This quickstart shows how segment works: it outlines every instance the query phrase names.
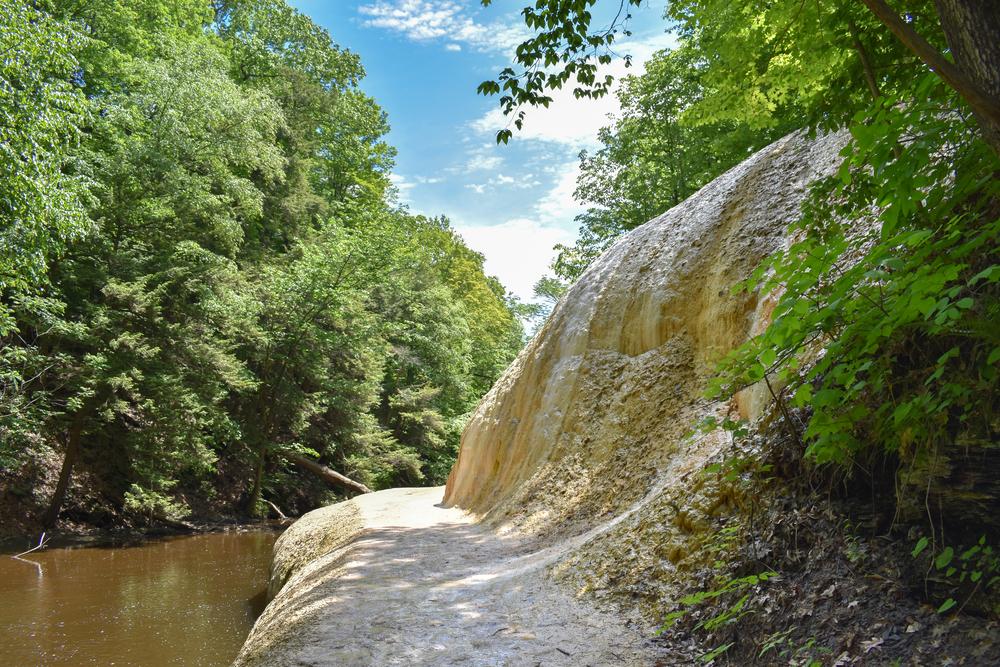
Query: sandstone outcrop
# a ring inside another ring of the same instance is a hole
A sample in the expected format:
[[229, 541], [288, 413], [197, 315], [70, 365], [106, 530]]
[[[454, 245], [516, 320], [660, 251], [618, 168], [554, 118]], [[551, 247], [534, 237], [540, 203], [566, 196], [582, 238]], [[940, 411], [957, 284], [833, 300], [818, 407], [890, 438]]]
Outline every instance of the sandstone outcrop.
[[[795, 133], [762, 150], [673, 209], [627, 235], [598, 259], [569, 290], [540, 331], [479, 405], [467, 427], [439, 512], [469, 511], [503, 543], [497, 560], [475, 564], [486, 533], [393, 524], [371, 516], [389, 492], [367, 495], [308, 516], [280, 540], [272, 569], [271, 596], [276, 596], [256, 626], [237, 664], [340, 664], [328, 656], [348, 650], [364, 664], [390, 664], [379, 641], [403, 642], [396, 649], [413, 664], [452, 664], [433, 657], [433, 646], [457, 640], [448, 620], [434, 627], [423, 612], [411, 614], [385, 596], [385, 612], [402, 614], [395, 629], [362, 631], [366, 644], [350, 638], [337, 614], [349, 612], [366, 589], [351, 582], [381, 549], [379, 540], [396, 540], [402, 552], [383, 552], [378, 568], [411, 568], [415, 558], [421, 563], [422, 585], [396, 578], [396, 596], [427, 612], [444, 603], [455, 620], [465, 612], [495, 619], [498, 628], [468, 647], [471, 664], [527, 664], [525, 650], [549, 651], [545, 664], [577, 664], [561, 646], [503, 643], [519, 607], [508, 594], [554, 586], [581, 604], [620, 615], [620, 592], [630, 591], [630, 621], [652, 629], [663, 610], [657, 603], [706, 559], [703, 542], [715, 524], [755, 503], [738, 484], [700, 473], [711, 459], [724, 456], [731, 443], [720, 433], [684, 440], [692, 422], [706, 414], [766, 417], [767, 390], [751, 387], [731, 402], [710, 404], [700, 398], [713, 355], [734, 348], [767, 323], [776, 295], [732, 294], [732, 286], [748, 277], [764, 258], [783, 245], [812, 179], [836, 172], [847, 136], [839, 133], [811, 140]], [[470, 562], [462, 565], [420, 555], [437, 541], [462, 540]], [[599, 614], [579, 623], [622, 637], [627, 630]], [[561, 617], [583, 617], [582, 607], [562, 606]], [[585, 648], [595, 656], [610, 648], [596, 643]], [[462, 513], [433, 520], [455, 525]], [[402, 639], [409, 623], [419, 638]], [[494, 579], [500, 588], [476, 587]]]
[[709, 413], [758, 418], [770, 398], [765, 387], [748, 388], [728, 404], [708, 404], [699, 397], [711, 369], [711, 356], [731, 350], [766, 325], [777, 296], [732, 293], [732, 286], [748, 277], [765, 257], [788, 242], [787, 229], [797, 218], [811, 180], [836, 172], [847, 137], [843, 132], [811, 140], [794, 133], [759, 152], [665, 214], [632, 231], [601, 256], [567, 292], [541, 330], [479, 405], [464, 433], [459, 458], [450, 475], [444, 501], [484, 516], [495, 529], [557, 541], [580, 535], [579, 542], [552, 574], [577, 590], [606, 591], [609, 581], [638, 586], [640, 599], [656, 599], [705, 558], [702, 542], [713, 522], [755, 501], [739, 497], [742, 490], [715, 477], [696, 474], [731, 445], [723, 433], [685, 440], [692, 423]]

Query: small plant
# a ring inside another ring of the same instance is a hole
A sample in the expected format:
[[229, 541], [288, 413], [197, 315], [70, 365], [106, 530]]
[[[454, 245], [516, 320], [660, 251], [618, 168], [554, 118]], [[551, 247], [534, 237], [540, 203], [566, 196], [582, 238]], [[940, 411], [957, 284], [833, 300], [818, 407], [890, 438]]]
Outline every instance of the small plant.
[[805, 641], [802, 646], [796, 647], [790, 636], [798, 628], [794, 626], [786, 630], [777, 632], [770, 637], [757, 657], [763, 657], [768, 651], [775, 650], [780, 658], [789, 657], [789, 664], [801, 667], [818, 667], [823, 663], [817, 658], [819, 653], [831, 653], [830, 649], [816, 645], [816, 640], [812, 637]]
[[858, 527], [848, 522], [845, 524], [844, 537], [846, 544], [847, 542], [846, 554], [849, 560], [854, 564], [863, 563], [867, 557], [867, 547], [865, 546], [863, 538], [859, 537], [856, 531]]
[[[962, 584], [967, 581], [977, 584], [959, 609], [963, 608], [981, 588], [985, 591], [995, 587], [1000, 581], [1000, 560], [991, 546], [986, 545], [986, 538], [984, 534], [977, 544], [957, 555], [953, 547], [947, 547], [933, 559], [933, 567], [939, 571], [944, 570], [943, 574], [946, 578], [954, 580], [957, 575], [957, 583]], [[921, 537], [912, 553], [912, 557], [917, 557], [929, 544], [928, 537]], [[939, 614], [947, 611], [959, 604], [950, 596], [938, 609]]]
[[[741, 527], [734, 524], [723, 528], [709, 538], [706, 549], [714, 554], [713, 566], [715, 587], [710, 590], [698, 592], [683, 598], [678, 602], [682, 609], [663, 616], [665, 624], [656, 634], [658, 635], [671, 627], [680, 619], [691, 613], [697, 606], [721, 596], [743, 592], [742, 596], [733, 604], [723, 604], [722, 609], [697, 624], [694, 629], [703, 629], [708, 632], [713, 632], [734, 624], [748, 614], [754, 613], [753, 609], [746, 608], [751, 594], [749, 589], [778, 576], [775, 572], [734, 578], [724, 569], [729, 565], [728, 557], [740, 535]], [[700, 657], [704, 661], [710, 661], [733, 646], [736, 642], [730, 642], [716, 647]]]

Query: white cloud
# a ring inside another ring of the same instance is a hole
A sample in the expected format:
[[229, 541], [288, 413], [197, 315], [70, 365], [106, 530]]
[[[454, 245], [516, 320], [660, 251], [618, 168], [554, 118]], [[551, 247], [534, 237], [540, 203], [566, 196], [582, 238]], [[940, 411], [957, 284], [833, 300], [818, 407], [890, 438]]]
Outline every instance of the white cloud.
[[460, 41], [482, 51], [505, 51], [511, 49], [527, 37], [527, 29], [520, 23], [506, 23], [502, 21], [494, 21], [489, 24], [477, 23], [472, 17], [473, 13], [467, 4], [453, 0], [378, 0], [372, 5], [364, 5], [358, 8], [360, 14], [372, 17], [361, 22], [364, 26], [390, 30], [401, 34], [410, 40], [421, 41], [444, 39], [450, 42], [445, 48], [449, 50], [461, 50]]
[[452, 43], [450, 43], [445, 46], [446, 51], [453, 51], [457, 52], [462, 50], [461, 46], [458, 44]]
[[481, 153], [477, 153], [467, 162], [465, 169], [466, 172], [481, 170], [495, 170], [503, 163], [503, 157], [498, 155], [488, 156]]
[[575, 200], [573, 195], [580, 172], [579, 161], [562, 164], [560, 177], [555, 186], [536, 206], [540, 219], [545, 222], [565, 224], [586, 211], [586, 207]]
[[405, 203], [412, 202], [408, 195], [408, 191], [417, 185], [416, 183], [408, 181], [405, 176], [393, 173], [388, 176], [390, 180], [397, 190], [399, 194], [398, 198], [400, 202]]
[[[616, 78], [613, 91], [599, 99], [582, 98], [578, 99], [574, 96], [573, 85], [569, 83], [561, 89], [546, 92], [554, 101], [547, 107], [524, 107], [525, 117], [523, 130], [514, 130], [514, 140], [545, 142], [564, 146], [575, 151], [585, 148], [593, 149], [600, 146], [597, 135], [599, 128], [613, 124], [608, 114], [618, 114], [621, 110], [615, 93], [621, 78], [628, 75], [641, 75], [644, 71], [644, 62], [656, 52], [674, 43], [673, 37], [664, 34], [645, 40], [622, 46], [622, 50], [633, 55], [633, 65], [627, 69], [623, 60], [616, 60], [598, 70], [598, 79], [610, 74]], [[494, 108], [482, 117], [469, 124], [475, 134], [492, 135], [509, 125], [513, 130], [512, 117], [505, 118], [499, 108]]]
[[460, 233], [469, 247], [486, 255], [485, 270], [487, 274], [497, 276], [505, 287], [527, 302], [532, 298], [534, 284], [549, 271], [548, 267], [556, 253], [551, 249], [558, 243], [571, 244], [576, 236], [572, 233], [555, 227], [548, 227], [537, 221], [524, 219], [514, 219], [498, 225], [486, 227], [455, 226], [456, 231]]

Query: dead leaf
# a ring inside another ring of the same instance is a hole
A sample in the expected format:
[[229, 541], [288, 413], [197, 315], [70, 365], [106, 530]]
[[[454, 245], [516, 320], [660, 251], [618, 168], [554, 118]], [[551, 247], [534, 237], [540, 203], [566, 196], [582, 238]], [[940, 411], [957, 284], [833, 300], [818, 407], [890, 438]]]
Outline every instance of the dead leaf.
[[923, 625], [918, 622], [913, 622], [906, 628], [906, 633], [913, 633], [918, 632], [923, 629]]
[[866, 654], [883, 644], [883, 639], [879, 637], [874, 637], [870, 640], [862, 642], [862, 647]]
[[836, 660], [830, 667], [843, 667], [847, 664], [850, 657], [848, 651], [845, 651], [839, 655]]

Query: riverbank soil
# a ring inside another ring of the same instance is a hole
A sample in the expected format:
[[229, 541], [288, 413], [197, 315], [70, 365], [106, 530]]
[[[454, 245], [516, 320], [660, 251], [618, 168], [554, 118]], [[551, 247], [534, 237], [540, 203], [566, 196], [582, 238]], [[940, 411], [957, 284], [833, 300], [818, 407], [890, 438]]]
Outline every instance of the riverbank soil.
[[[990, 667], [1000, 664], [1000, 627], [994, 614], [974, 616], [958, 612], [966, 598], [960, 596], [955, 607], [943, 613], [936, 613], [942, 601], [932, 592], [936, 582], [940, 586], [941, 573], [918, 568], [911, 552], [919, 537], [912, 531], [888, 531], [870, 505], [850, 505], [813, 497], [780, 496], [757, 521], [752, 538], [713, 570], [701, 570], [680, 596], [720, 589], [722, 582], [765, 572], [774, 575], [765, 582], [743, 587], [694, 605], [668, 604], [664, 612], [689, 611], [653, 640], [664, 650], [664, 665], [705, 665], [704, 657], [729, 644], [713, 664], [752, 665], [960, 665]], [[706, 627], [707, 621], [729, 614], [731, 618], [715, 627]], [[742, 607], [733, 611], [745, 595]]]
[[[0, 467], [0, 541], [23, 537], [37, 537], [42, 533], [72, 535], [114, 534], [124, 532], [175, 532], [174, 528], [121, 506], [129, 477], [120, 471], [124, 463], [112, 457], [100, 457], [84, 451], [74, 468], [56, 525], [47, 529], [42, 525], [41, 519], [55, 490], [62, 461], [61, 452], [48, 449], [24, 452], [15, 465]], [[226, 526], [256, 523], [260, 518], [241, 515], [252, 474], [251, 468], [234, 457], [222, 456], [216, 463], [214, 472], [207, 478], [190, 477], [182, 480], [173, 490], [173, 501], [185, 505], [187, 512], [177, 518], [200, 531], [224, 530]], [[296, 517], [341, 498], [325, 483], [305, 471], [286, 475], [283, 483], [270, 490], [266, 496], [288, 517]], [[280, 519], [276, 512], [269, 509], [269, 519]]]
[[[475, 517], [459, 509], [440, 507], [443, 488], [397, 489], [360, 496], [342, 506], [322, 510], [336, 526], [337, 514], [350, 513], [355, 536], [344, 543], [331, 539], [332, 551], [321, 553], [295, 571], [256, 624], [234, 667], [297, 665], [327, 666], [342, 665], [512, 666], [655, 665], [662, 651], [625, 612], [605, 613], [548, 580], [547, 573], [561, 554], [560, 548], [537, 549], [517, 539], [498, 536], [475, 522]], [[277, 546], [277, 558], [282, 559], [282, 545]]]

